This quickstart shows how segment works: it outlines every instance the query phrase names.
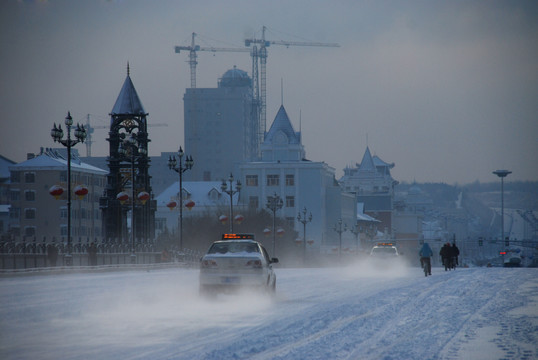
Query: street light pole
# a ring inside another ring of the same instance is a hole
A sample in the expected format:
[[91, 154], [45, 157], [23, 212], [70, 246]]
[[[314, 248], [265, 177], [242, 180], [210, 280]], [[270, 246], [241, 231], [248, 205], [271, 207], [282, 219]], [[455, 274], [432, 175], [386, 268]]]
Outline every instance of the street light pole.
[[230, 175], [228, 179], [229, 185], [229, 189], [228, 186], [225, 180], [222, 180], [221, 189], [223, 192], [227, 193], [230, 197], [230, 220], [229, 218], [230, 226], [230, 233], [233, 233], [233, 220], [234, 222], [233, 213], [233, 195], [239, 192], [240, 192], [242, 185], [240, 181], [238, 179], [236, 182], [236, 187], [234, 191], [233, 186], [233, 182], [234, 178], [232, 173], [230, 173]]
[[276, 222], [276, 211], [282, 208], [283, 206], [283, 200], [275, 192], [273, 196], [268, 196], [267, 198], [267, 202], [266, 207], [270, 209], [273, 213], [273, 247], [273, 256], [276, 256], [276, 250], [275, 246], [276, 242], [276, 228], [275, 230]]
[[[507, 170], [497, 170], [492, 173], [494, 174], [501, 178], [501, 230], [501, 244], [504, 240], [505, 242], [504, 223], [504, 190], [503, 181], [506, 176], [512, 173], [511, 171]], [[503, 257], [504, 259], [504, 254]]]
[[179, 219], [179, 250], [182, 251], [183, 245], [182, 235], [183, 233], [182, 223], [183, 215], [183, 207], [182, 184], [182, 174], [186, 171], [192, 169], [194, 162], [191, 155], [186, 157], [185, 165], [183, 165], [182, 158], [183, 160], [184, 153], [180, 145], [178, 152], [178, 157], [179, 161], [177, 161], [175, 156], [170, 156], [168, 162], [168, 166], [170, 170], [176, 171], [179, 175], [179, 208], [180, 212]]
[[83, 125], [77, 124], [74, 134], [76, 139], [71, 139], [71, 126], [73, 125], [73, 121], [69, 111], [65, 119], [65, 123], [67, 132], [67, 138], [63, 140], [63, 132], [60, 123], [57, 128], [55, 122], [53, 128], [51, 131], [51, 135], [54, 141], [60, 143], [67, 148], [67, 181], [68, 185], [67, 194], [68, 199], [67, 200], [68, 221], [67, 228], [67, 252], [65, 257], [66, 261], [66, 265], [70, 266], [72, 265], [71, 244], [71, 148], [80, 142], [84, 142], [87, 134]]
[[334, 229], [339, 235], [339, 258], [341, 258], [342, 242], [342, 233], [346, 231], [347, 230], [347, 226], [344, 222], [344, 225], [343, 222], [341, 218], [339, 219], [338, 220], [336, 225], [335, 223]]
[[304, 207], [302, 213], [303, 214], [301, 217], [301, 212], [298, 213], [297, 220], [301, 223], [303, 224], [304, 232], [303, 231], [304, 236], [303, 241], [303, 262], [307, 261], [306, 260], [306, 225], [307, 223], [312, 221], [312, 215], [311, 211], [307, 219], [307, 211], [306, 207]]
[[357, 255], [359, 255], [359, 243], [360, 243], [359, 239], [360, 231], [360, 227], [356, 225], [354, 225], [350, 230], [354, 235], [356, 239], [357, 247]]
[[135, 199], [136, 201], [135, 192], [136, 183], [135, 178], [135, 160], [147, 154], [146, 149], [137, 141], [135, 133], [131, 133], [131, 136], [127, 139], [120, 143], [119, 153], [124, 156], [130, 158], [131, 166], [131, 263], [134, 264], [136, 263], [135, 242], [135, 223], [134, 219], [135, 209]]

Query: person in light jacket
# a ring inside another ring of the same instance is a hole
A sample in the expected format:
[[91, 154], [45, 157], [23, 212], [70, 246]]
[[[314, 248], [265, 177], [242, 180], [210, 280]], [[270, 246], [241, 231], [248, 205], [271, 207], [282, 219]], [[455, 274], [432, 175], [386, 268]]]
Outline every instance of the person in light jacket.
[[420, 259], [421, 265], [422, 267], [427, 266], [429, 276], [430, 274], [431, 276], [431, 257], [433, 256], [433, 252], [431, 248], [427, 242], [424, 242], [419, 252]]

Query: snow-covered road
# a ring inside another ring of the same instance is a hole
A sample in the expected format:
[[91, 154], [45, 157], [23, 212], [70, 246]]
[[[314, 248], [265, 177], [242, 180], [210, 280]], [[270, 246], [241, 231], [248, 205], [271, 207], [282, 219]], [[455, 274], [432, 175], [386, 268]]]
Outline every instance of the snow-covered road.
[[419, 268], [398, 268], [381, 273], [357, 266], [344, 268], [278, 269], [277, 298], [270, 299], [260, 294], [220, 295], [216, 301], [199, 298], [197, 288], [198, 270], [175, 269], [2, 277], [0, 283], [0, 359], [489, 359], [538, 359], [538, 269], [471, 268], [447, 272], [435, 267], [431, 277], [425, 278]]

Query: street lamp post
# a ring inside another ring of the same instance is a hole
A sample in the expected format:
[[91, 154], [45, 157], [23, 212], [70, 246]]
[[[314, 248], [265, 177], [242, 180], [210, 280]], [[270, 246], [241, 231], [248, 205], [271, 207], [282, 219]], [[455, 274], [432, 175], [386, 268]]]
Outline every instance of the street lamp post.
[[303, 232], [304, 236], [303, 237], [303, 260], [305, 263], [306, 259], [306, 225], [307, 223], [312, 221], [312, 215], [311, 211], [307, 219], [307, 210], [305, 206], [302, 211], [302, 215], [301, 217], [301, 212], [298, 213], [297, 219], [301, 224], [302, 222], [304, 230]]
[[[507, 170], [497, 170], [492, 173], [494, 174], [501, 178], [501, 245], [504, 240], [505, 242], [504, 223], [504, 184], [503, 186], [504, 181], [503, 181], [506, 176], [512, 173], [511, 171]], [[503, 257], [504, 259], [504, 254]]]
[[359, 243], [360, 243], [359, 239], [360, 231], [360, 227], [356, 225], [354, 225], [350, 230], [354, 235], [356, 239], [357, 247], [357, 255], [359, 255]]
[[276, 222], [276, 211], [282, 208], [283, 206], [283, 200], [275, 192], [273, 196], [268, 196], [267, 198], [267, 202], [266, 207], [270, 209], [273, 213], [273, 247], [273, 256], [276, 256], [276, 250], [275, 246], [276, 242], [276, 228], [275, 230]]
[[68, 213], [67, 238], [67, 252], [65, 256], [66, 261], [66, 265], [70, 266], [72, 265], [71, 244], [71, 148], [80, 142], [84, 142], [87, 134], [83, 125], [77, 124], [74, 134], [76, 139], [71, 139], [71, 126], [73, 125], [73, 121], [69, 111], [65, 119], [65, 123], [67, 132], [67, 138], [63, 140], [63, 131], [60, 123], [57, 128], [55, 122], [53, 128], [51, 131], [51, 135], [54, 141], [58, 142], [67, 148], [67, 182], [68, 186], [67, 193], [67, 209]]
[[230, 233], [233, 233], [233, 220], [234, 222], [233, 213], [233, 195], [239, 192], [240, 192], [242, 185], [240, 181], [238, 179], [236, 182], [236, 186], [234, 191], [233, 186], [233, 182], [234, 178], [232, 173], [230, 173], [230, 175], [228, 179], [229, 185], [229, 189], [225, 180], [222, 180], [221, 189], [223, 192], [227, 193], [230, 197], [230, 220], [229, 218], [230, 226]]
[[179, 175], [179, 209], [180, 211], [178, 228], [179, 226], [179, 250], [182, 251], [183, 245], [182, 235], [183, 231], [182, 227], [183, 211], [182, 181], [182, 174], [186, 171], [192, 169], [194, 162], [192, 156], [188, 156], [187, 155], [184, 166], [182, 161], [184, 154], [182, 149], [180, 145], [177, 158], [180, 160], [178, 161], [175, 156], [170, 156], [168, 162], [168, 166], [170, 170], [176, 171]]
[[119, 153], [124, 156], [130, 158], [131, 166], [131, 263], [136, 264], [135, 241], [135, 223], [134, 219], [135, 207], [135, 183], [135, 160], [147, 154], [146, 149], [137, 141], [135, 133], [131, 133], [131, 136], [120, 143]]
[[347, 226], [344, 222], [343, 224], [342, 218], [338, 219], [337, 224], [335, 224], [334, 229], [339, 235], [339, 258], [341, 258], [342, 242], [342, 233], [346, 231], [347, 230]]

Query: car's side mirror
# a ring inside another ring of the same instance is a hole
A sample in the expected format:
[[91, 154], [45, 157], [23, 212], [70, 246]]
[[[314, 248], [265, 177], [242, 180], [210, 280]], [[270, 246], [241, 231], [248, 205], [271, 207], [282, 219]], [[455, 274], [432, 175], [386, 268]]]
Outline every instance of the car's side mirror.
[[271, 258], [271, 263], [278, 263], [279, 262], [278, 258]]

